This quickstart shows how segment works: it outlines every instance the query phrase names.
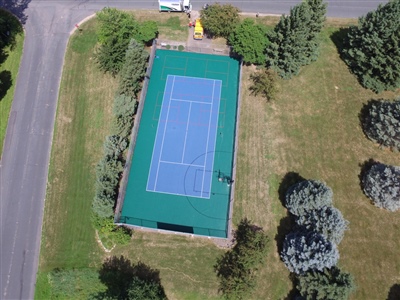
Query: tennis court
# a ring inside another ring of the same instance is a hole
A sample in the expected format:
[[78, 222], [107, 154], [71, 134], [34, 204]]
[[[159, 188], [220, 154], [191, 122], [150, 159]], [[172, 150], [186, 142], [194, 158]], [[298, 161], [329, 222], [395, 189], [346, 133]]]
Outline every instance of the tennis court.
[[136, 226], [218, 237], [227, 237], [229, 216], [230, 186], [232, 178], [233, 156], [235, 133], [239, 71], [239, 61], [228, 57], [157, 49], [155, 57], [132, 159], [126, 191], [119, 222]]
[[151, 163], [147, 187], [147, 191], [184, 195], [210, 199], [211, 179], [213, 166], [221, 88], [221, 81], [217, 80], [168, 75], [166, 84]]

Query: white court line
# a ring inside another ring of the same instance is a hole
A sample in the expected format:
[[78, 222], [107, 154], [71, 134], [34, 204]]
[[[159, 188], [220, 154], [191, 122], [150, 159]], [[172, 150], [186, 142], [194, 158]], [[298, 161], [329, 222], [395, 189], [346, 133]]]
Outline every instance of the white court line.
[[[207, 136], [206, 151], [205, 150], [206, 155], [204, 164], [205, 166], [207, 165], [208, 149], [209, 139], [210, 133], [211, 123], [213, 107], [212, 105], [211, 108], [209, 117], [208, 134]], [[204, 184], [205, 170], [203, 173], [202, 181], [201, 196], [203, 196]], [[212, 97], [214, 96], [215, 82], [214, 80], [213, 85]], [[214, 145], [214, 149], [215, 151], [215, 147]], [[212, 100], [214, 101], [213, 97]]]
[[167, 161], [160, 160], [161, 163], [173, 164], [177, 165], [190, 166], [202, 168], [206, 168], [205, 167], [204, 165], [198, 165], [186, 163], [182, 163]]
[[[158, 190], [152, 190], [146, 189], [146, 191], [149, 191], [162, 194], [166, 194], [178, 196], [183, 196], [193, 198], [199, 198], [206, 199], [210, 199], [210, 195], [208, 197], [206, 196], [200, 196], [188, 194], [182, 194], [169, 192]], [[208, 193], [210, 194], [212, 193]]]
[[185, 154], [186, 145], [188, 130], [190, 120], [191, 110], [192, 103], [190, 103], [188, 116], [187, 121], [186, 131], [185, 134], [184, 144], [182, 156], [181, 163], [183, 163]]
[[[158, 160], [158, 164], [157, 169], [155, 182], [154, 187], [154, 189], [156, 189], [158, 178], [160, 163], [161, 158], [162, 154], [165, 137], [166, 130], [167, 126], [167, 122], [165, 124], [164, 131], [162, 139], [162, 141], [159, 158]], [[171, 101], [169, 101], [168, 106], [167, 116], [166, 119], [168, 122], [169, 117], [170, 107]], [[175, 81], [175, 77], [174, 77], [171, 89], [171, 93], [170, 98], [172, 95], [172, 93]]]
[[[205, 81], [221, 81], [222, 83], [222, 80], [212, 79], [208, 78], [196, 77], [185, 76], [175, 75], [167, 75], [169, 76], [173, 76], [175, 78], [182, 78], [199, 79]], [[183, 80], [181, 81], [186, 81], [184, 80]]]
[[[160, 129], [159, 131], [162, 122], [159, 120], [157, 126], [155, 141], [154, 142], [152, 155], [151, 159], [150, 170], [148, 175], [148, 179], [146, 189], [148, 191], [154, 191], [155, 189], [155, 182], [154, 185], [153, 190], [151, 189], [149, 189], [149, 184], [150, 178], [153, 173], [151, 170], [154, 163], [155, 163], [154, 154], [156, 150], [157, 140], [158, 142], [158, 136], [160, 132]], [[161, 118], [162, 109], [162, 105], [166, 96], [166, 91], [167, 89], [165, 87], [163, 95], [163, 100], [161, 104], [161, 108], [160, 115], [159, 119]], [[168, 78], [173, 76], [169, 75], [167, 76], [166, 85], [168, 82]], [[166, 126], [164, 122], [163, 124]]]
[[[213, 103], [204, 102], [193, 100], [179, 99], [171, 98], [171, 100], [176, 101], [186, 102], [195, 103], [203, 104], [207, 104], [211, 105]], [[213, 100], [212, 98], [211, 100]]]

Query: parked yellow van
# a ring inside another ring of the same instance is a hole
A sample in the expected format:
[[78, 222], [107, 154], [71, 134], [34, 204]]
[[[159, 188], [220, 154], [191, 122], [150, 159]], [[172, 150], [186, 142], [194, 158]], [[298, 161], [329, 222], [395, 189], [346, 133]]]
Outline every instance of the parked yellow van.
[[202, 40], [203, 38], [204, 31], [202, 26], [201, 21], [200, 19], [197, 19], [195, 23], [195, 25], [193, 37], [196, 40]]

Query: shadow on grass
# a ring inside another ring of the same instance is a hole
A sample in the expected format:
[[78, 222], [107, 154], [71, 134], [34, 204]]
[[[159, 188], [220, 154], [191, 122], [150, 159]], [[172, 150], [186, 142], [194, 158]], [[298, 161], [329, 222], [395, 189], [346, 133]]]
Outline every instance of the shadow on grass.
[[150, 287], [151, 285], [152, 293], [155, 293], [160, 297], [156, 299], [166, 299], [164, 288], [162, 287], [159, 274], [159, 270], [152, 269], [151, 267], [139, 261], [136, 265], [133, 265], [130, 260], [122, 256], [119, 257], [113, 256], [105, 260], [99, 272], [99, 280], [107, 287], [107, 291], [92, 295], [92, 299], [103, 299], [107, 298], [118, 299], [130, 299], [130, 292], [133, 290], [141, 293], [145, 299]]
[[341, 54], [344, 47], [345, 41], [346, 38], [350, 30], [349, 28], [340, 28], [340, 29], [332, 33], [330, 37], [332, 41], [335, 45], [339, 54], [342, 56]]
[[0, 101], [2, 100], [7, 93], [7, 92], [12, 85], [12, 81], [11, 72], [7, 70], [3, 70], [5, 71], [0, 72]]
[[[285, 300], [290, 300], [297, 299], [296, 297], [300, 296], [299, 295], [299, 293], [296, 287], [297, 283], [297, 278], [295, 274], [294, 273], [290, 273], [290, 275], [288, 276], [292, 283], [292, 287], [291, 289], [284, 299]], [[302, 299], [301, 297], [300, 299]]]
[[283, 206], [285, 207], [285, 196], [288, 189], [290, 187], [293, 185], [306, 180], [306, 179], [302, 177], [302, 176], [295, 172], [288, 172], [282, 179], [278, 190], [279, 198]]
[[396, 300], [400, 299], [400, 284], [395, 284], [390, 288], [389, 293], [387, 299], [388, 300]]
[[360, 169], [359, 180], [359, 184], [362, 191], [364, 192], [363, 180], [366, 174], [367, 173], [368, 173], [372, 166], [380, 162], [378, 162], [372, 159], [369, 159], [369, 160], [362, 162], [364, 163], [359, 164]]

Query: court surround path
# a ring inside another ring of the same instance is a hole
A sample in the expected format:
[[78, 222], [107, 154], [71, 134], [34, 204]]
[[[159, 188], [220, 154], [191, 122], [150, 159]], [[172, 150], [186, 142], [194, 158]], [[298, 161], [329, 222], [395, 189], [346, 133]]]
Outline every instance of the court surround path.
[[[0, 7], [11, 7], [13, 3], [21, 3], [29, 7], [24, 11], [19, 11], [20, 15], [25, 13], [27, 20], [25, 26], [26, 31], [24, 49], [12, 107], [8, 124], [6, 138], [0, 165], [0, 208], [1, 212], [0, 261], [0, 299], [33, 299], [38, 261], [44, 203], [49, 161], [59, 86], [65, 50], [70, 33], [76, 23], [106, 6], [111, 6], [126, 9], [142, 8], [149, 9], [158, 9], [157, 0], [114, 0], [32, 0], [0, 0]], [[377, 7], [378, 3], [388, 1], [351, 1], [329, 0], [328, 16], [345, 17], [357, 17]], [[230, 3], [239, 7], [242, 11], [279, 14], [288, 12], [290, 7], [295, 5], [301, 1], [251, 1], [247, 0], [237, 1], [220, 0], [219, 3]], [[193, 0], [193, 7], [196, 11], [201, 8], [205, 1]]]

